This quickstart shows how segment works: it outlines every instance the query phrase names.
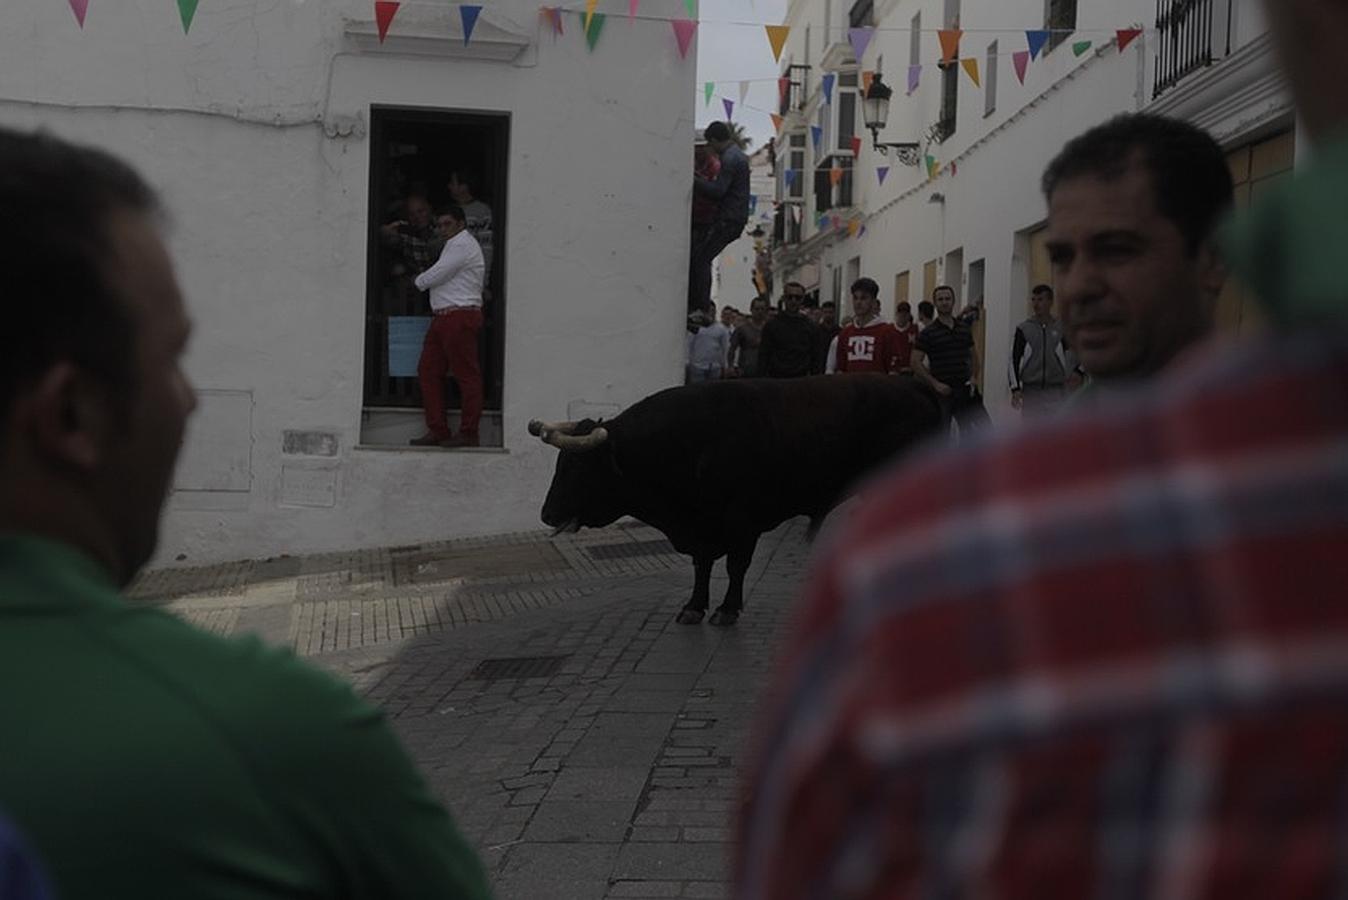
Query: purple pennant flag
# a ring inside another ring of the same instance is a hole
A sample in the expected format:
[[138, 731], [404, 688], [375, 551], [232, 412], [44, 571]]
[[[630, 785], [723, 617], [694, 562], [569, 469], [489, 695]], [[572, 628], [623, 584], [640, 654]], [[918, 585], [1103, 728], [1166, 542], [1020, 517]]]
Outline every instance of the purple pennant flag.
[[811, 125], [811, 129], [812, 141], [814, 148], [817, 152], [819, 148], [822, 135], [822, 127], [817, 125]]
[[731, 120], [734, 106], [734, 102], [727, 98], [723, 98], [723, 104], [725, 111], [727, 121]]
[[466, 47], [469, 42], [483, 6], [477, 5], [465, 5], [460, 6], [463, 30], [464, 42]]
[[890, 168], [886, 166], [884, 167], [877, 167], [876, 171], [878, 176], [879, 184], [883, 184]]
[[908, 69], [907, 94], [911, 95], [919, 88], [922, 65], [910, 65]]
[[831, 102], [831, 98], [834, 85], [835, 74], [829, 73], [823, 76], [822, 83], [822, 88], [826, 104]]
[[873, 36], [874, 32], [874, 28], [850, 28], [848, 34], [856, 59], [859, 65]]
[[1031, 30], [1026, 32], [1026, 37], [1031, 61], [1035, 60], [1049, 40], [1050, 34], [1049, 30]]

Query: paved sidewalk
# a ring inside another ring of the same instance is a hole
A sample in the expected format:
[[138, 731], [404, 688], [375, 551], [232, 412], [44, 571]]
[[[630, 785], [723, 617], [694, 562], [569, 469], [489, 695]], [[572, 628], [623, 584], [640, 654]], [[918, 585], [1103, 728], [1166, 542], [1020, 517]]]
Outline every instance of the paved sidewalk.
[[[131, 590], [143, 602], [162, 604], [202, 627], [222, 634], [257, 633], [350, 680], [358, 690], [385, 708], [409, 750], [486, 862], [500, 900], [727, 896], [726, 865], [743, 743], [810, 552], [802, 518], [762, 538], [746, 583], [746, 610], [737, 627], [679, 626], [672, 620], [691, 590], [692, 566], [649, 527], [631, 524], [551, 539], [541, 532], [410, 547], [149, 572]], [[726, 588], [722, 563], [712, 584], [713, 608]]]

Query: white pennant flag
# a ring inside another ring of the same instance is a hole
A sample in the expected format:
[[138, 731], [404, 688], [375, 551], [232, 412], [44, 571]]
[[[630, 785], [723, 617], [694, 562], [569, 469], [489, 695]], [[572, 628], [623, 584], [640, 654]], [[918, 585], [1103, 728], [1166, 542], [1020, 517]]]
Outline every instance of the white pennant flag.
[[750, 82], [747, 80], [741, 80], [739, 83], [739, 103], [742, 107], [745, 103], [750, 86]]

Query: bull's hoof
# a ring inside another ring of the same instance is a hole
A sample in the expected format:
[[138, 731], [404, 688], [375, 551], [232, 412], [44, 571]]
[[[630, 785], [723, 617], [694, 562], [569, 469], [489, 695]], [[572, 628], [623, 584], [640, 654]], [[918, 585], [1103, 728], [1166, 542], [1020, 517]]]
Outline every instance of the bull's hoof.
[[676, 623], [684, 625], [696, 625], [702, 623], [706, 610], [689, 607], [685, 607], [680, 612], [676, 618]]
[[709, 621], [711, 625], [721, 627], [727, 627], [735, 625], [740, 615], [739, 611], [733, 610], [717, 609], [713, 613]]

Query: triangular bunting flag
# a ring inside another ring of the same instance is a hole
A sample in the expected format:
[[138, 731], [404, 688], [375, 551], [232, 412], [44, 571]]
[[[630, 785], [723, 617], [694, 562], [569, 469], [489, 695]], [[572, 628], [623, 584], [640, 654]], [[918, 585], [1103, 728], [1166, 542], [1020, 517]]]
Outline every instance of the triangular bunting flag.
[[675, 34], [678, 47], [681, 58], [685, 58], [697, 26], [697, 21], [686, 19], [673, 19], [671, 25]]
[[784, 105], [787, 98], [791, 80], [787, 77], [780, 77], [778, 80], [779, 96], [779, 106]]
[[758, 195], [754, 194], [749, 196], [749, 212], [751, 216], [755, 214], [759, 199]]
[[855, 237], [858, 233], [860, 226], [859, 220], [849, 220], [847, 224], [847, 232], [850, 237]]
[[375, 14], [378, 31], [378, 36], [380, 43], [384, 41], [392, 21], [401, 4], [390, 0], [375, 0]]
[[836, 75], [833, 73], [828, 73], [823, 76], [821, 84], [825, 103], [830, 105]]
[[742, 106], [745, 103], [751, 82], [747, 80], [741, 80], [739, 83], [739, 102]]
[[854, 56], [859, 65], [874, 35], [874, 28], [860, 28], [850, 28], [848, 32], [848, 37], [854, 51]]
[[712, 97], [715, 91], [715, 82], [710, 81], [705, 83], [704, 88], [704, 105], [709, 105]]
[[468, 46], [472, 34], [483, 6], [477, 5], [460, 4], [460, 8], [464, 39], [464, 45]]
[[1139, 28], [1119, 29], [1116, 34], [1119, 52], [1122, 52], [1138, 37], [1144, 32]]
[[910, 65], [908, 69], [907, 94], [912, 95], [918, 88], [920, 84], [920, 78], [922, 69], [922, 65]]
[[553, 30], [554, 37], [564, 33], [563, 21], [560, 8], [556, 7], [543, 7], [541, 11], [542, 15], [547, 19]]
[[583, 24], [583, 29], [588, 33], [598, 4], [598, 0], [586, 0], [585, 10]]
[[69, 4], [74, 14], [81, 30], [84, 26], [89, 0], [69, 0]]
[[1092, 41], [1087, 40], [1073, 43], [1072, 48], [1074, 55], [1078, 58], [1091, 49], [1093, 45]]
[[958, 171], [957, 163], [953, 162], [949, 164], [950, 172], [952, 177], [956, 176]]
[[1012, 55], [1014, 68], [1019, 81], [1023, 85], [1025, 81], [1025, 77], [1030, 57], [1030, 51], [1015, 51]]
[[781, 115], [771, 112], [770, 117], [774, 127], [774, 131], [780, 132], [783, 122], [783, 118]]
[[689, 18], [696, 18], [696, 4], [697, 0], [685, 0], [685, 8]]
[[863, 236], [866, 232], [866, 225], [862, 224], [858, 232], [858, 237]]
[[606, 18], [606, 14], [595, 12], [585, 32], [588, 48], [592, 53], [596, 44], [603, 27]]
[[850, 145], [853, 152], [853, 156], [855, 157], [859, 156], [860, 150], [862, 145], [862, 141], [860, 137], [853, 135], [850, 141]]
[[863, 97], [869, 89], [874, 79], [875, 74], [873, 70], [865, 70], [861, 72], [862, 93]]
[[934, 156], [928, 155], [925, 160], [929, 178], [934, 177], [937, 162]]
[[938, 36], [942, 50], [941, 62], [949, 64], [958, 60], [960, 40], [964, 31], [957, 29], [947, 29], [938, 31]]
[[876, 171], [878, 179], [878, 183], [882, 185], [889, 172], [889, 166], [884, 166], [882, 167], [877, 167]]
[[823, 131], [822, 127], [817, 125], [810, 125], [813, 146], [816, 152], [818, 152]]
[[723, 107], [725, 111], [726, 121], [730, 121], [732, 119], [733, 115], [734, 102], [727, 98], [723, 98]]
[[1029, 54], [1031, 60], [1035, 60], [1046, 45], [1050, 37], [1050, 31], [1046, 30], [1031, 30], [1026, 32], [1026, 36]]
[[834, 214], [831, 218], [832, 227], [837, 228], [841, 227], [842, 223], [841, 215]]
[[843, 177], [843, 168], [835, 166], [829, 170], [830, 183], [834, 186], [838, 185], [841, 181]]
[[185, 35], [189, 32], [198, 4], [198, 0], [178, 0], [178, 5]]
[[827, 214], [821, 214], [819, 217], [819, 228], [822, 230], [828, 226], [829, 218]]
[[961, 60], [961, 64], [965, 71], [973, 82], [976, 87], [981, 87], [981, 80], [979, 72], [979, 66], [977, 58], [966, 58]]
[[635, 19], [639, 4], [639, 0], [629, 0], [629, 22], [631, 22]]
[[793, 187], [796, 179], [797, 170], [793, 169], [786, 169], [784, 173], [784, 182], [788, 190]]
[[764, 25], [766, 32], [773, 53], [774, 61], [779, 61], [780, 55], [790, 31], [790, 26], [784, 25]]

